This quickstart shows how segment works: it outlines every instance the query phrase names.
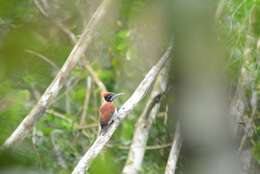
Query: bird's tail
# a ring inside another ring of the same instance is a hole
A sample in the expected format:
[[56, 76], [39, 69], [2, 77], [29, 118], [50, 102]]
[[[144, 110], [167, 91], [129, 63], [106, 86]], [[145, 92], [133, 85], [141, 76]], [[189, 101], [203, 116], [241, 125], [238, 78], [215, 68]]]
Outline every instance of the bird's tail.
[[101, 128], [100, 134], [103, 135], [106, 133], [109, 127], [109, 125], [102, 127]]

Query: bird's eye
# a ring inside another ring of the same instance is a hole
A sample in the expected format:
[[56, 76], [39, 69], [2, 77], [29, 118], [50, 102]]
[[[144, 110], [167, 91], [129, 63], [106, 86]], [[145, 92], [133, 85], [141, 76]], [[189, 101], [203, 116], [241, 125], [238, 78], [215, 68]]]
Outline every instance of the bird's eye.
[[112, 97], [114, 96], [110, 95], [107, 95], [105, 98], [106, 101], [108, 102], [112, 102]]
[[112, 95], [109, 95], [108, 98], [108, 100], [112, 102]]

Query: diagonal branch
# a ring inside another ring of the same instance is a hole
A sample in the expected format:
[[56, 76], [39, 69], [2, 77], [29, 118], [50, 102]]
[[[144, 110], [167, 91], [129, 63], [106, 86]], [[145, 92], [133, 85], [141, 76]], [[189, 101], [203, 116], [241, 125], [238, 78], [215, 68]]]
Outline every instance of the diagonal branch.
[[79, 61], [81, 56], [82, 56], [91, 42], [93, 38], [95, 32], [101, 20], [105, 15], [112, 0], [104, 0], [98, 8], [90, 20], [78, 41], [71, 52], [63, 66], [58, 73], [55, 78], [49, 86], [41, 97], [37, 104], [35, 105], [31, 111], [20, 124], [10, 137], [5, 141], [4, 146], [8, 146], [12, 145], [17, 142], [22, 140], [32, 129], [34, 125], [43, 114], [53, 100], [57, 95], [60, 90], [64, 85], [64, 83], [71, 71]]
[[[77, 39], [76, 35], [67, 28], [62, 22], [58, 21], [51, 17], [47, 11], [41, 5], [39, 1], [40, 0], [34, 0], [34, 2], [36, 6], [44, 17], [51, 21], [56, 27], [68, 37], [71, 43], [71, 44], [75, 45], [77, 43]], [[107, 90], [103, 82], [101, 81], [92, 67], [89, 63], [90, 62], [85, 61], [84, 64], [85, 69], [87, 70], [92, 77], [92, 78], [97, 85], [101, 91], [107, 91]], [[86, 55], [83, 55], [83, 58], [86, 59]]]
[[104, 134], [99, 135], [94, 143], [88, 150], [78, 163], [74, 169], [72, 173], [73, 174], [84, 174], [91, 164], [91, 163], [97, 156], [112, 136], [114, 132], [122, 121], [122, 120], [126, 118], [127, 116], [141, 100], [144, 97], [148, 90], [151, 86], [159, 73], [169, 59], [169, 55], [171, 51], [171, 47], [170, 47], [158, 62], [157, 64], [152, 67], [143, 80], [139, 85], [132, 95], [123, 105], [119, 110], [113, 117], [116, 118], [114, 122], [107, 130]]
[[161, 97], [166, 90], [168, 77], [167, 73], [167, 66], [165, 66], [161, 72], [156, 82], [151, 95], [149, 99], [143, 112], [137, 122], [135, 128], [135, 130], [132, 142], [131, 147], [128, 154], [128, 158], [123, 170], [122, 174], [136, 174], [140, 170], [144, 155], [146, 148], [146, 144], [148, 139], [149, 131], [155, 118], [159, 111]]
[[180, 124], [181, 123], [177, 122], [175, 133], [175, 134], [172, 146], [167, 163], [165, 171], [165, 174], [174, 174], [176, 169], [177, 162], [179, 157], [179, 155], [182, 145], [182, 139], [180, 129]]

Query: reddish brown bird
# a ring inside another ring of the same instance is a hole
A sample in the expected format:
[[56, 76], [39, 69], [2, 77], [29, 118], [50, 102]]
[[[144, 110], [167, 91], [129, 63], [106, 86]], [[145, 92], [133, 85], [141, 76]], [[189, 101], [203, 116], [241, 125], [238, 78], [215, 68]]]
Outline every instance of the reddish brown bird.
[[101, 105], [99, 110], [100, 114], [100, 123], [102, 131], [103, 129], [108, 127], [111, 121], [111, 118], [116, 111], [116, 108], [113, 102], [118, 96], [123, 95], [123, 93], [118, 93], [118, 94], [110, 92], [102, 92], [102, 97], [104, 97], [105, 103], [104, 103]]

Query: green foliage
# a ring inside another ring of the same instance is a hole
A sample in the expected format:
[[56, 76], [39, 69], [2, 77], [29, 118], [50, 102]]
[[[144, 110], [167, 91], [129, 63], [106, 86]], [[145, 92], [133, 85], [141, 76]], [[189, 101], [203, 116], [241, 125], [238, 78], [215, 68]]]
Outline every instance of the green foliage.
[[10, 1], [1, 0], [0, 3], [0, 17], [4, 19], [11, 19], [15, 21], [16, 23], [20, 23], [28, 21], [32, 18], [32, 12], [34, 9], [32, 8], [32, 4], [30, 0], [8, 0]]
[[30, 95], [29, 91], [20, 89], [15, 89], [10, 86], [10, 82], [6, 81], [7, 82], [3, 82], [0, 88], [0, 93], [1, 97], [0, 102], [1, 106], [0, 107], [0, 119], [2, 120], [0, 123], [0, 127], [3, 128], [2, 132], [0, 136], [0, 143], [2, 144], [7, 137], [13, 130], [16, 126], [22, 119], [24, 115], [28, 111], [28, 107]]
[[260, 143], [258, 142], [254, 147], [253, 152], [254, 157], [257, 161], [259, 165], [260, 163]]
[[116, 173], [120, 173], [120, 167], [118, 166], [122, 165], [119, 161], [114, 159], [113, 156], [114, 156], [107, 148], [107, 150], [98, 156], [97, 159], [94, 160], [94, 162], [89, 171], [89, 173], [112, 173], [110, 174]]

